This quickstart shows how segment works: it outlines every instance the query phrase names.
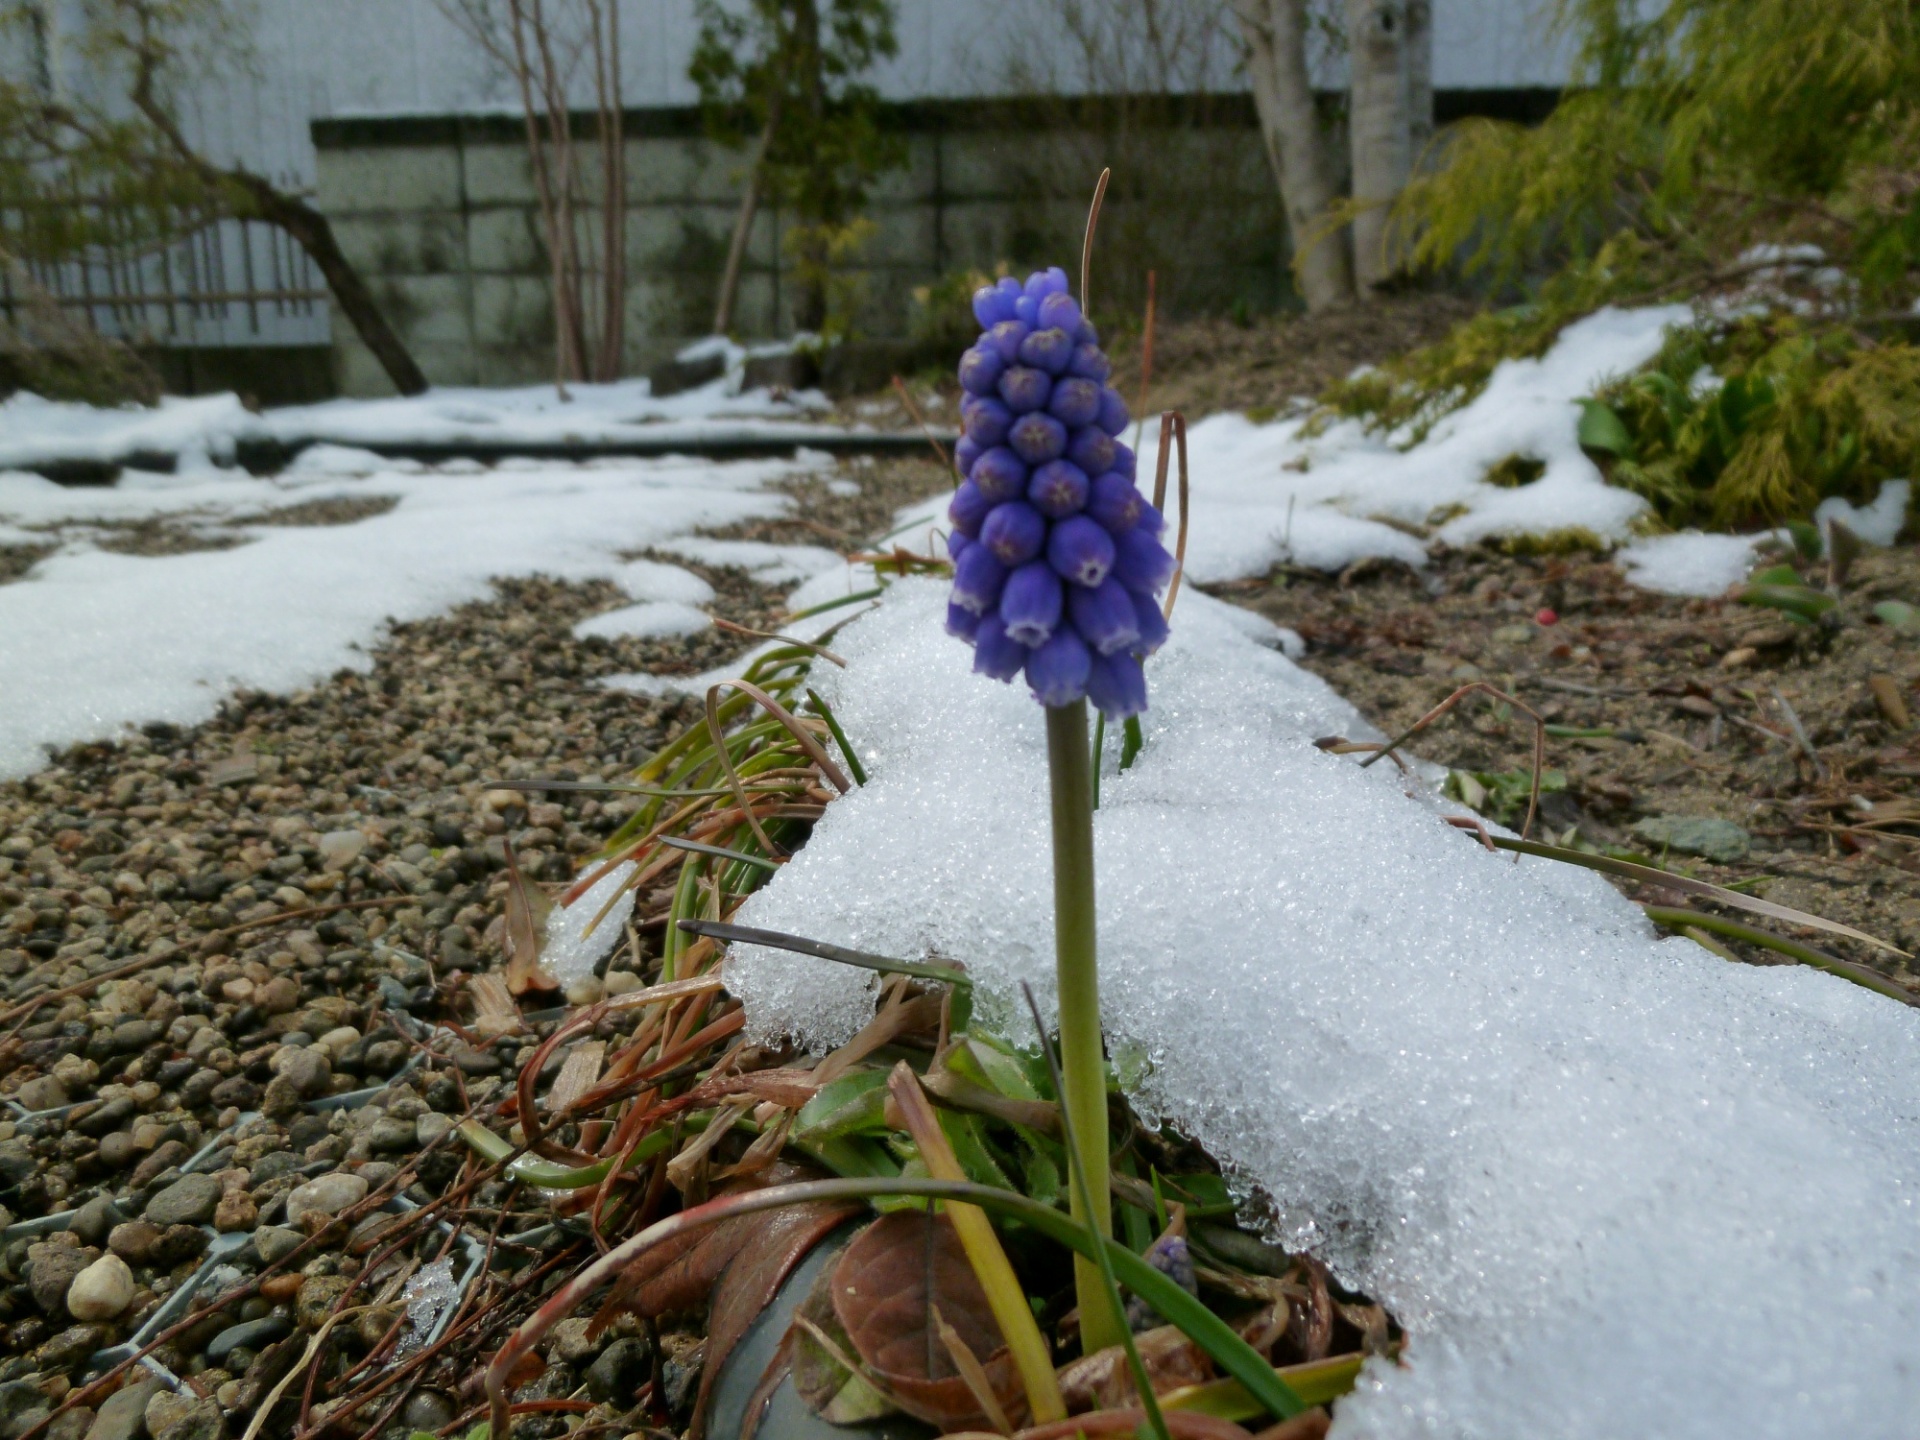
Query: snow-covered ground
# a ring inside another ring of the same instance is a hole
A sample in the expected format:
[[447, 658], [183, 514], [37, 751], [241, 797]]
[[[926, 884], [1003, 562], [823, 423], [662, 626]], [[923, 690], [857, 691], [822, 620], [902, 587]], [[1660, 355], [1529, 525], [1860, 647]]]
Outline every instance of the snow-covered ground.
[[552, 385], [507, 389], [436, 388], [419, 397], [332, 401], [252, 413], [232, 393], [189, 398], [167, 397], [155, 408], [132, 406], [109, 409], [44, 399], [22, 392], [0, 403], [0, 471], [70, 460], [117, 464], [138, 456], [177, 456], [183, 471], [232, 460], [237, 446], [247, 441], [326, 442], [349, 446], [486, 444], [491, 447], [608, 444], [641, 439], [668, 444], [712, 437], [718, 427], [735, 433], [777, 426], [782, 434], [830, 433], [830, 427], [806, 423], [829, 406], [817, 390], [779, 398], [766, 389], [742, 390], [737, 369], [698, 388], [655, 400], [647, 380], [572, 386], [563, 402]]
[[[1150, 663], [1146, 750], [1124, 776], [1109, 748], [1097, 828], [1104, 1017], [1123, 1067], [1145, 1066], [1139, 1102], [1199, 1139], [1276, 1203], [1282, 1239], [1315, 1251], [1407, 1322], [1413, 1337], [1403, 1367], [1372, 1361], [1335, 1427], [1339, 1437], [1908, 1437], [1920, 1408], [1920, 1013], [1813, 970], [1729, 965], [1686, 939], [1659, 940], [1635, 906], [1590, 872], [1484, 852], [1386, 766], [1365, 770], [1310, 743], [1357, 727], [1352, 708], [1273, 649], [1258, 620], [1187, 591], [1166, 649]], [[828, 810], [808, 845], [743, 911], [741, 920], [881, 953], [964, 960], [977, 978], [983, 1019], [1021, 1038], [1016, 982], [1052, 992], [1051, 893], [1043, 716], [1024, 691], [971, 676], [963, 647], [943, 634], [944, 586], [910, 579], [835, 638], [847, 665], [814, 672], [871, 778]], [[752, 1034], [795, 1033], [818, 1047], [846, 1040], [872, 1013], [866, 974], [791, 954], [745, 950], [728, 962], [727, 985], [747, 1001]]]
[[[674, 621], [684, 631], [701, 612], [699, 580], [678, 567], [624, 563], [619, 554], [671, 542], [699, 529], [781, 514], [791, 501], [767, 485], [818, 461], [749, 461], [721, 464], [681, 459], [514, 463], [451, 474], [337, 448], [312, 449], [276, 480], [205, 469], [182, 477], [129, 474], [113, 487], [68, 488], [22, 472], [0, 475], [1, 543], [56, 540], [60, 547], [16, 583], [0, 585], [0, 774], [25, 774], [46, 763], [42, 747], [116, 735], [126, 725], [148, 721], [199, 722], [237, 687], [287, 692], [345, 666], [365, 668], [389, 621], [423, 617], [487, 594], [492, 578], [538, 572], [573, 579], [632, 579], [641, 599], [674, 589]], [[102, 523], [158, 519], [245, 542], [233, 548], [146, 557], [101, 549]], [[352, 523], [313, 526], [246, 524], [244, 518], [296, 503], [394, 497], [393, 509]], [[655, 610], [651, 633], [669, 633]]]

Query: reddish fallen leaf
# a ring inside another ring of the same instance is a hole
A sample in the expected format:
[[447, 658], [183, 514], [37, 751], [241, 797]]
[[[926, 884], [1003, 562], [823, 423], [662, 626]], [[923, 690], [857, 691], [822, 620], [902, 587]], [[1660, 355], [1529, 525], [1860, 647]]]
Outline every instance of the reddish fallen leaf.
[[848, 1246], [835, 1266], [831, 1290], [834, 1314], [860, 1360], [900, 1409], [944, 1431], [979, 1428], [988, 1420], [942, 1339], [931, 1312], [935, 1308], [975, 1355], [1003, 1411], [1018, 1423], [1027, 1403], [1014, 1363], [949, 1217], [908, 1209], [879, 1218]]
[[[1078, 1359], [1059, 1370], [1060, 1391], [1070, 1413], [1123, 1408], [1137, 1402], [1136, 1388], [1124, 1347], [1115, 1345]], [[1202, 1384], [1216, 1377], [1209, 1357], [1176, 1326], [1160, 1326], [1137, 1335], [1134, 1340], [1154, 1393], [1160, 1394], [1189, 1385]]]

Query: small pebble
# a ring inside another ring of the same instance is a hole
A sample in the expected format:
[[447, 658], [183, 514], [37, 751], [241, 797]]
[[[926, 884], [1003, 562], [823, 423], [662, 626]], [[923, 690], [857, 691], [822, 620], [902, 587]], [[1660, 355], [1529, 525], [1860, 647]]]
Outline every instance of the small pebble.
[[133, 1275], [126, 1262], [116, 1254], [108, 1253], [92, 1263], [75, 1277], [66, 1295], [66, 1307], [73, 1317], [84, 1322], [110, 1320], [121, 1314], [131, 1302], [135, 1287]]
[[319, 1177], [293, 1189], [288, 1195], [286, 1205], [287, 1223], [297, 1227], [308, 1214], [331, 1216], [363, 1199], [369, 1188], [367, 1180], [356, 1174], [336, 1171]]

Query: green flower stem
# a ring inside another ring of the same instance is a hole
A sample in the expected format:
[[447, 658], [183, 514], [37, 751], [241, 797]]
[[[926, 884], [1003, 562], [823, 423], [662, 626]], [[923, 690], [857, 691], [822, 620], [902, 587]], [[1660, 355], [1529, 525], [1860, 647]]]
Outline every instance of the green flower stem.
[[[1078, 1139], [1079, 1162], [1094, 1209], [1089, 1215], [1077, 1189], [1070, 1194], [1073, 1217], [1108, 1238], [1112, 1232], [1108, 1145], [1109, 1128], [1098, 988], [1092, 824], [1092, 782], [1086, 706], [1084, 700], [1047, 709], [1053, 843], [1057, 982], [1061, 1057], [1065, 1094], [1061, 1097]], [[1123, 1322], [1112, 1306], [1099, 1267], [1086, 1256], [1076, 1256], [1075, 1275], [1083, 1354], [1121, 1343]]]

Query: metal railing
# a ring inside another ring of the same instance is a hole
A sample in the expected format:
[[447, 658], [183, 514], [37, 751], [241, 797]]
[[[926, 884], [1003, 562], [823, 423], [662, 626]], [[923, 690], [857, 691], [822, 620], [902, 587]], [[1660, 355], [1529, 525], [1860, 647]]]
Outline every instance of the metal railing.
[[168, 226], [165, 240], [142, 239], [133, 215], [98, 201], [60, 202], [85, 208], [88, 231], [106, 238], [81, 253], [56, 260], [26, 259], [32, 248], [12, 240], [28, 228], [29, 215], [18, 209], [0, 208], [0, 245], [21, 258], [26, 280], [0, 265], [0, 326], [18, 331], [29, 316], [30, 286], [72, 318], [103, 335], [137, 344], [173, 348], [324, 345], [329, 339], [327, 292], [317, 267], [285, 232], [262, 222], [184, 215]]

